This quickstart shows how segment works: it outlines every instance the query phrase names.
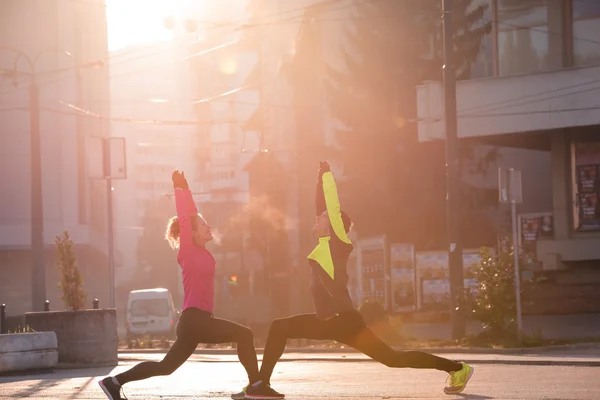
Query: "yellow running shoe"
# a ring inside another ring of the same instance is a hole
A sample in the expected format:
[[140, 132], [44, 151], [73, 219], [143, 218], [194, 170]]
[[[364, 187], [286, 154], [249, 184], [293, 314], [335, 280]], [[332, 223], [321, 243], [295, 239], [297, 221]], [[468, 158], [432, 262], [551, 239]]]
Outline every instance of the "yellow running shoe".
[[467, 364], [461, 361], [462, 366], [461, 370], [455, 372], [451, 372], [448, 378], [449, 382], [444, 389], [445, 394], [457, 394], [462, 392], [465, 388], [468, 382], [472, 376], [474, 371], [474, 368]]

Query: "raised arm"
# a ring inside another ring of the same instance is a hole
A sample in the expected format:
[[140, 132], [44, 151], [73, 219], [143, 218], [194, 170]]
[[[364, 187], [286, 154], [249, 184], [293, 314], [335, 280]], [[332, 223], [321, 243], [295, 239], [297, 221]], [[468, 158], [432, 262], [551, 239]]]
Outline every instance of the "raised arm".
[[315, 201], [316, 205], [316, 215], [317, 217], [323, 214], [327, 210], [323, 188], [323, 181], [322, 177], [325, 170], [329, 171], [329, 165], [325, 162], [320, 162], [320, 168], [318, 172], [318, 177], [316, 187], [316, 197]]
[[345, 243], [350, 244], [351, 242], [347, 235], [342, 219], [341, 210], [336, 184], [329, 166], [328, 162], [321, 162], [320, 164], [319, 177], [320, 185], [318, 185], [317, 194], [317, 213], [319, 210], [320, 201], [324, 209], [321, 213], [326, 209], [327, 211], [331, 226], [337, 238]]
[[198, 214], [198, 211], [194, 201], [186, 179], [183, 172], [175, 171], [172, 176], [176, 202], [176, 208], [180, 231], [179, 237], [180, 251], [185, 252], [193, 248], [192, 222], [191, 217]]

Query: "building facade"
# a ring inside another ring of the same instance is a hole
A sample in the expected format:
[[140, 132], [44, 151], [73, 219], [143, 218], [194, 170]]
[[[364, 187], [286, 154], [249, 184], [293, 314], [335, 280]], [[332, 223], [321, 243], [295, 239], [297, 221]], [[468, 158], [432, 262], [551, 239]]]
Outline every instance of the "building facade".
[[[597, 284], [600, 280], [600, 248], [597, 175], [600, 162], [596, 133], [600, 124], [598, 81], [600, 77], [600, 3], [593, 0], [545, 0], [505, 1], [489, 1], [489, 17], [493, 24], [493, 32], [486, 44], [486, 56], [490, 67], [478, 79], [459, 82], [457, 87], [458, 125], [458, 138], [478, 143], [543, 151], [550, 155], [550, 170], [552, 179], [551, 210], [528, 210], [521, 215], [521, 244], [527, 246], [535, 254], [547, 276], [559, 283]], [[421, 140], [444, 139], [443, 109], [443, 90], [441, 82], [428, 82], [418, 88], [419, 106], [419, 135]], [[582, 307], [598, 308], [597, 301]], [[529, 173], [531, 167], [522, 166], [523, 174]], [[524, 186], [524, 196], [530, 196]]]
[[[39, 127], [41, 139], [41, 153], [44, 242], [46, 249], [46, 296], [56, 308], [62, 307], [57, 287], [58, 277], [52, 244], [55, 237], [67, 229], [76, 245], [79, 266], [82, 271], [90, 300], [96, 297], [104, 304], [109, 303], [108, 270], [106, 263], [107, 236], [106, 223], [106, 190], [103, 182], [88, 179], [86, 160], [87, 137], [109, 135], [109, 127], [105, 119], [87, 117], [77, 112], [77, 108], [85, 108], [93, 113], [108, 117], [108, 58], [105, 9], [102, 1], [74, 2], [65, 0], [9, 1], [0, 4], [0, 181], [3, 189], [0, 217], [0, 292], [9, 314], [17, 314], [43, 307], [31, 304], [31, 167], [30, 128], [31, 99], [29, 89], [34, 78], [39, 89]], [[25, 25], [37, 28], [22, 32]]]

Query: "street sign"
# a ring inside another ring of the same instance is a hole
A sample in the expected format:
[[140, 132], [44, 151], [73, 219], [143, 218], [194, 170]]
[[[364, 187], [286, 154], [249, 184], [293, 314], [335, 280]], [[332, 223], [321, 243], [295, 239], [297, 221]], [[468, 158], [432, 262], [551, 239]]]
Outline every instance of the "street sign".
[[499, 199], [500, 203], [522, 203], [522, 198], [521, 171], [514, 169], [505, 169], [499, 168]]

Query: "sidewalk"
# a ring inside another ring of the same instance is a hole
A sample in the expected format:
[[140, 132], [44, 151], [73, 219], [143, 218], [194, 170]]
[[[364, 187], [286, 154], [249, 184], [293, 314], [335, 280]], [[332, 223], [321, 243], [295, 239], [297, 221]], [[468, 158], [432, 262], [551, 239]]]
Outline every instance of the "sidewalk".
[[[588, 350], [598, 352], [600, 358], [600, 343], [581, 343], [577, 344], [525, 348], [484, 348], [472, 347], [468, 348], [450, 347], [408, 348], [394, 347], [396, 351], [421, 351], [438, 354], [520, 354], [522, 355], [555, 352], [574, 351], [578, 352]], [[286, 353], [309, 354], [319, 353], [326, 354], [361, 354], [354, 349], [346, 347], [323, 347], [319, 346], [307, 347], [298, 347], [286, 346]], [[233, 355], [238, 354], [234, 348], [204, 348], [195, 350], [194, 354], [211, 355]], [[168, 351], [165, 349], [133, 349], [119, 348], [119, 354], [164, 354]], [[265, 348], [256, 348], [257, 354], [262, 354]]]
[[[533, 335], [540, 331], [545, 339], [578, 338], [583, 338], [600, 337], [600, 313], [591, 313], [587, 314], [557, 315], [523, 315], [523, 330], [526, 334]], [[402, 334], [408, 337], [412, 337], [422, 340], [450, 340], [452, 331], [450, 322], [438, 322], [424, 323], [408, 322], [402, 326]], [[473, 335], [482, 331], [481, 324], [477, 321], [468, 321], [466, 328], [467, 333]]]
[[[395, 399], [451, 400], [459, 397], [449, 397], [442, 392], [447, 375], [440, 371], [430, 370], [389, 368], [373, 362], [353, 363], [300, 361], [278, 363], [274, 378], [277, 390], [286, 394], [286, 399], [368, 400]], [[599, 369], [582, 366], [565, 367], [561, 366], [495, 365], [483, 365], [474, 362], [476, 373], [461, 399], [511, 399], [534, 400], [550, 399], [597, 400], [600, 392], [600, 382], [597, 378]], [[132, 400], [229, 399], [231, 394], [240, 390], [247, 382], [246, 375], [236, 356], [223, 356], [230, 358], [232, 362], [198, 362], [196, 355], [172, 374], [129, 383], [124, 390], [126, 397]], [[132, 367], [137, 361], [123, 361], [118, 367], [80, 370], [57, 370], [47, 374], [0, 377], [0, 399], [95, 400], [106, 400], [106, 396], [98, 386], [97, 381], [108, 375], [115, 375]], [[146, 357], [161, 357], [156, 353]]]
[[[432, 353], [448, 358], [475, 364], [505, 364], [524, 365], [581, 366], [600, 367], [600, 345], [575, 345], [573, 346], [563, 346], [540, 351], [536, 349], [514, 349], [522, 352], [504, 353], [476, 353], [463, 348], [459, 353], [456, 349], [447, 349], [443, 352], [438, 349], [427, 349]], [[307, 349], [287, 349], [280, 361], [287, 362], [310, 361], [347, 362], [374, 362], [369, 357], [355, 351], [347, 349], [335, 349], [335, 351], [301, 351]], [[197, 350], [189, 361], [204, 362], [238, 362], [237, 354], [231, 349], [221, 351], [213, 350], [209, 351]], [[165, 352], [151, 351], [141, 352], [121, 352], [119, 356], [119, 362], [130, 362], [152, 360], [160, 360]], [[262, 357], [262, 349], [259, 349], [259, 361]]]

